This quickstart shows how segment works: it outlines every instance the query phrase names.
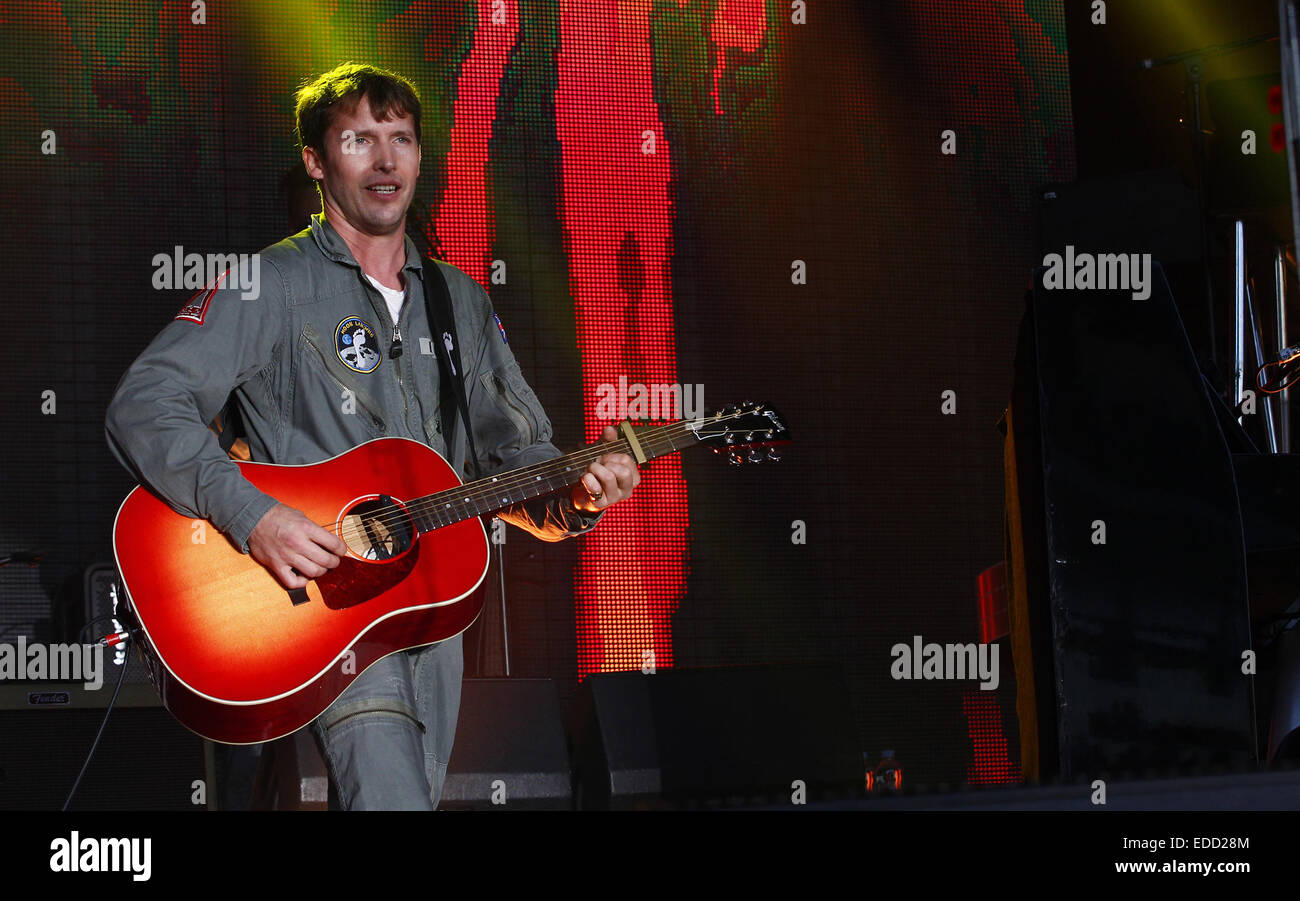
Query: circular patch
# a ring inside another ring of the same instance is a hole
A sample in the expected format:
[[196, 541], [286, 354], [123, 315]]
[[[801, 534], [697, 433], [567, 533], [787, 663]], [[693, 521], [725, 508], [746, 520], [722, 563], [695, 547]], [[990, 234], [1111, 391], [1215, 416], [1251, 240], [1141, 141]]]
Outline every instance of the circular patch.
[[336, 351], [340, 360], [347, 366], [355, 371], [366, 373], [373, 371], [380, 364], [382, 351], [376, 332], [369, 324], [357, 317], [350, 317], [341, 321], [336, 328]]

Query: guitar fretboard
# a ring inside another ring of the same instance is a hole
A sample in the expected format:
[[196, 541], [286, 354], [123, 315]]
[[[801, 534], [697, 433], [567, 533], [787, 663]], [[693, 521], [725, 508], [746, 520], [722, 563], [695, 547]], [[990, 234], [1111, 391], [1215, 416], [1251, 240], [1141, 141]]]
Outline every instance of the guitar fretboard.
[[[418, 529], [423, 532], [508, 508], [516, 504], [569, 487], [580, 480], [590, 463], [609, 453], [634, 453], [626, 436], [614, 442], [600, 442], [543, 462], [464, 484], [458, 487], [412, 500], [407, 506]], [[658, 427], [635, 429], [634, 434], [647, 460], [673, 453], [699, 442], [697, 430], [703, 423], [717, 421], [720, 415], [693, 421], [681, 421]]]

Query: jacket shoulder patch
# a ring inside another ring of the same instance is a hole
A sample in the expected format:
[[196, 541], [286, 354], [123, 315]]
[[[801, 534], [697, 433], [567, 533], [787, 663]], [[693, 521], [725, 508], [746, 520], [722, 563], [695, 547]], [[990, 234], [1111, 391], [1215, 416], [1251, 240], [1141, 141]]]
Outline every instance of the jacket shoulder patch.
[[186, 304], [175, 316], [173, 320], [186, 320], [202, 324], [214, 295], [229, 274], [229, 269], [220, 275], [216, 280], [198, 291], [190, 297]]

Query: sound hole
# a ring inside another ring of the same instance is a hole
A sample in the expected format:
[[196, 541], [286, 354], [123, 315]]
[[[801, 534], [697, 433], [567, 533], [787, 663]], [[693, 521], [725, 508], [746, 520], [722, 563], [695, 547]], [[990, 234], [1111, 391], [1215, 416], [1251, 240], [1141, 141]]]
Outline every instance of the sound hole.
[[414, 524], [403, 506], [389, 496], [382, 495], [377, 498], [363, 502], [351, 508], [342, 520], [341, 536], [353, 554], [366, 560], [387, 560], [400, 555], [410, 548], [415, 536]]

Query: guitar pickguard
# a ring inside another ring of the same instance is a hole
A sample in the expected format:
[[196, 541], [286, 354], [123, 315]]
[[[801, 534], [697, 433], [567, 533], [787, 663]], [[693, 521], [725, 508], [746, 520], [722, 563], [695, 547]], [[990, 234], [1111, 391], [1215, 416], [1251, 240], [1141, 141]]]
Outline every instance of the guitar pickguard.
[[315, 580], [324, 604], [331, 609], [345, 609], [370, 600], [398, 584], [414, 569], [419, 557], [419, 546], [418, 541], [408, 552], [397, 558], [386, 561], [367, 561], [344, 557], [338, 566]]
[[370, 600], [402, 581], [417, 565], [419, 554], [418, 532], [404, 506], [390, 495], [378, 495], [351, 505], [339, 520], [338, 534], [348, 546], [351, 555], [343, 557], [339, 565], [315, 580], [324, 604], [331, 609], [345, 609]]

